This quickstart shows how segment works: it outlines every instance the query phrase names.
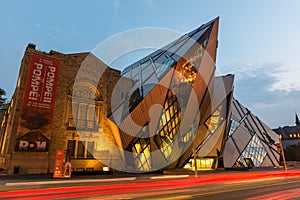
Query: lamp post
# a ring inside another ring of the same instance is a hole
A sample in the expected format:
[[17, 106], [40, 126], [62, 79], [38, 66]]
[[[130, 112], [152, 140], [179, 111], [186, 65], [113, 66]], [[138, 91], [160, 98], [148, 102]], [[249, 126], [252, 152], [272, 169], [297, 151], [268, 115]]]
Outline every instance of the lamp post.
[[196, 153], [195, 140], [195, 136], [196, 136], [194, 128], [194, 124], [191, 125], [191, 129], [193, 136], [193, 149], [194, 163], [195, 176], [196, 178], [198, 174], [197, 171], [197, 158]]
[[281, 151], [281, 153], [283, 160], [285, 170], [287, 170], [287, 165], [286, 161], [283, 147], [282, 142], [282, 136], [283, 135], [279, 134], [279, 139]]

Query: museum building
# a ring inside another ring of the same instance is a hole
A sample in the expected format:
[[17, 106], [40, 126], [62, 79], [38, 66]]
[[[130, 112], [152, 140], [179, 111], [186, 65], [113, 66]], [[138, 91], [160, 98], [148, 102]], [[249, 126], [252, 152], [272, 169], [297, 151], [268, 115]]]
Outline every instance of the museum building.
[[0, 167], [7, 173], [31, 174], [36, 173], [53, 173], [56, 154], [56, 150], [64, 150], [67, 158], [71, 160], [73, 171], [101, 171], [105, 169], [138, 173], [180, 168], [191, 169], [215, 169], [219, 168], [279, 166], [279, 155], [275, 144], [279, 142], [279, 136], [233, 97], [234, 75], [215, 77], [217, 46], [218, 48], [218, 17], [125, 68], [122, 72], [111, 68], [91, 53], [64, 54], [52, 50], [48, 53], [37, 50], [34, 44], [28, 44], [22, 61], [16, 88], [2, 121], [0, 137]]

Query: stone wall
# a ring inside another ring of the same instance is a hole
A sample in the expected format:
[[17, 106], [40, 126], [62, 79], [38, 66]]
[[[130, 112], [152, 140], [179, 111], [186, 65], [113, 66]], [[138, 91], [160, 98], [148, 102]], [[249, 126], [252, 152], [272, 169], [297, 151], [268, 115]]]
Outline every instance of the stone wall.
[[[59, 149], [67, 150], [68, 139], [80, 139], [80, 135], [84, 135], [88, 135], [89, 139], [94, 138], [97, 145], [95, 148], [95, 154], [100, 154], [103, 159], [117, 160], [122, 162], [119, 158], [119, 152], [114, 150], [115, 142], [107, 117], [110, 112], [110, 103], [114, 85], [120, 77], [120, 72], [109, 68], [102, 62], [94, 56], [88, 53], [68, 54], [64, 54], [54, 51], [47, 53], [35, 50], [35, 47], [27, 47], [21, 65], [19, 75], [19, 83], [15, 90], [12, 100], [14, 102], [11, 108], [10, 120], [6, 127], [7, 131], [5, 133], [9, 139], [6, 145], [8, 145], [8, 150], [1, 156], [5, 156], [5, 167], [7, 173], [20, 173], [24, 174], [43, 173], [52, 173], [54, 165], [56, 150]], [[58, 80], [58, 85], [56, 91], [56, 97], [54, 110], [50, 128], [51, 134], [48, 152], [31, 152], [15, 151], [16, 139], [19, 124], [20, 114], [22, 110], [22, 105], [30, 61], [32, 54], [42, 55], [60, 61], [60, 70]], [[94, 85], [100, 93], [102, 99], [99, 102], [100, 111], [99, 120], [100, 123], [97, 130], [80, 130], [80, 134], [76, 129], [69, 129], [66, 119], [67, 120], [68, 101], [73, 98], [71, 91], [74, 85], [75, 79], [83, 84]], [[96, 159], [89, 158], [79, 159], [72, 159], [73, 169], [84, 169], [102, 170], [102, 167], [107, 165]], [[76, 77], [79, 70], [81, 70], [82, 75], [78, 80]], [[104, 142], [103, 137], [107, 137], [109, 142]], [[101, 78], [96, 76], [102, 74]]]

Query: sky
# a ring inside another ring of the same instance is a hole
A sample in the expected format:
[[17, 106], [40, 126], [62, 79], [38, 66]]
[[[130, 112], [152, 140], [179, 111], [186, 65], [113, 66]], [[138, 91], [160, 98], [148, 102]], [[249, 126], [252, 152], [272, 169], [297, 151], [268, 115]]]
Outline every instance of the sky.
[[186, 33], [220, 15], [219, 36], [219, 43], [217, 55], [217, 67], [219, 74], [224, 75], [231, 73], [235, 75], [235, 81], [234, 96], [245, 106], [272, 128], [288, 125], [294, 125], [295, 112], [300, 113], [300, 81], [298, 77], [300, 73], [300, 11], [300, 1], [296, 0], [235, 1], [231, 0], [221, 1], [213, 0], [209, 1], [189, 0], [184, 1], [168, 0], [163, 1], [155, 0], [141, 0], [123, 1], [119, 0], [105, 1], [60, 1], [56, 0], [50, 1], [20, 1], [13, 0], [9, 1], [1, 1], [0, 12], [0, 39], [1, 43], [0, 54], [0, 87], [6, 90], [8, 99], [10, 99], [16, 85], [20, 65], [27, 43], [36, 43], [38, 50], [45, 51], [54, 50], [64, 53], [90, 52], [100, 43], [112, 36], [133, 29], [147, 27], [158, 27], [172, 30], [182, 33]]

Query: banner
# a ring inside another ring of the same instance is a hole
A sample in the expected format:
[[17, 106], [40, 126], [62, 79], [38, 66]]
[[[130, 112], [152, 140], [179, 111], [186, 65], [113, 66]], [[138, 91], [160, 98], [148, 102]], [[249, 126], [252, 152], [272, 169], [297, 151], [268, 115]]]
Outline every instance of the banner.
[[64, 150], [56, 150], [56, 157], [54, 167], [54, 171], [53, 178], [62, 178], [63, 176], [63, 171], [64, 155]]
[[70, 178], [71, 177], [72, 169], [72, 165], [70, 161], [66, 161], [68, 162], [65, 162], [64, 167], [64, 178]]
[[15, 147], [15, 151], [47, 152], [49, 147], [51, 128], [51, 122], [53, 117], [54, 105], [55, 107], [56, 91], [58, 80], [60, 62], [51, 58], [34, 54], [31, 57], [28, 73], [21, 112], [21, 118], [19, 124], [17, 136], [17, 141]]

